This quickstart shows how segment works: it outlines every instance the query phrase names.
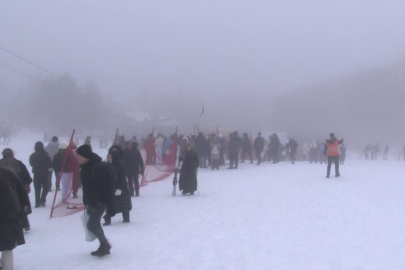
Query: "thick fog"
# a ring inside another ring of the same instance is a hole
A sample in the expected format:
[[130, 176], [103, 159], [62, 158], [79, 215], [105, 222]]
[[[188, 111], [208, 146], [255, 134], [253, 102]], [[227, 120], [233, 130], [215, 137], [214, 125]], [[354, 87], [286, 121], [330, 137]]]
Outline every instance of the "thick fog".
[[[367, 135], [368, 141], [399, 140], [398, 133], [405, 131], [400, 123], [405, 117], [404, 80], [405, 46], [405, 0], [352, 0], [330, 1], [323, 0], [247, 1], [236, 0], [228, 1], [80, 1], [21, 0], [0, 2], [0, 46], [58, 75], [54, 76], [2, 50], [0, 56], [0, 67], [0, 106], [4, 107], [0, 120], [5, 125], [18, 125], [41, 129], [57, 126], [66, 130], [76, 126], [100, 130], [118, 128], [136, 129], [137, 134], [149, 133], [153, 127], [171, 130], [178, 125], [182, 134], [190, 133], [197, 122], [203, 131], [210, 132], [217, 127], [242, 132], [273, 131], [286, 132], [297, 138], [314, 139], [334, 131], [355, 141]], [[379, 117], [369, 117], [374, 111]], [[206, 111], [200, 116], [203, 106]]]

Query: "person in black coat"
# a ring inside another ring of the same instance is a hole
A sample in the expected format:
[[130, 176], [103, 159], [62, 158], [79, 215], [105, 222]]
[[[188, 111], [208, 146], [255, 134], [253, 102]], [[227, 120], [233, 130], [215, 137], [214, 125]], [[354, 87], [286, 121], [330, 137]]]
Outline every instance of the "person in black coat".
[[277, 135], [277, 134], [274, 133], [271, 137], [270, 142], [269, 148], [270, 156], [273, 160], [273, 164], [278, 163], [279, 161], [279, 157], [280, 141]]
[[285, 150], [286, 148], [289, 153], [289, 155], [292, 165], [293, 163], [294, 165], [297, 152], [298, 144], [295, 140], [294, 138], [291, 138], [287, 144], [286, 143]]
[[91, 147], [85, 144], [79, 147], [76, 152], [76, 158], [81, 167], [80, 175], [82, 184], [83, 194], [83, 202], [86, 208], [89, 219], [87, 225], [87, 229], [94, 234], [100, 243], [99, 249], [91, 253], [91, 255], [101, 257], [110, 254], [111, 247], [105, 235], [100, 222], [103, 215], [107, 208], [107, 214], [112, 218], [115, 214], [114, 202], [115, 184], [115, 180], [117, 177], [113, 168], [110, 169], [111, 165], [102, 162], [102, 159], [97, 154], [93, 153]]
[[140, 187], [139, 182], [139, 175], [144, 175], [144, 162], [141, 154], [138, 148], [137, 142], [127, 141], [125, 150], [123, 156], [124, 161], [125, 165], [129, 188], [130, 195], [134, 197], [134, 185], [135, 187], [135, 195], [138, 196], [140, 195], [139, 192]]
[[[123, 218], [123, 222], [126, 223], [130, 222], [130, 216], [129, 212], [132, 208], [132, 205], [130, 195], [128, 189], [127, 177], [125, 165], [122, 159], [123, 152], [120, 146], [114, 146], [109, 149], [107, 160], [113, 167], [117, 175], [117, 184], [116, 188], [117, 190], [114, 197], [114, 205], [116, 213], [122, 213]], [[107, 213], [104, 217], [105, 223], [103, 224], [104, 226], [111, 225], [111, 218]]]
[[21, 214], [22, 211], [28, 211], [30, 204], [28, 196], [23, 184], [20, 181], [18, 177], [11, 169], [1, 166], [0, 167], [0, 250], [2, 253], [2, 269], [13, 269], [13, 249], [19, 245], [25, 244]]
[[229, 143], [229, 151], [230, 167], [227, 169], [238, 169], [239, 157], [239, 153], [242, 146], [242, 141], [237, 132], [234, 132], [230, 138]]
[[[0, 160], [0, 165], [6, 167], [10, 169], [17, 174], [27, 193], [28, 194], [31, 190], [30, 186], [32, 182], [32, 179], [29, 173], [27, 168], [24, 163], [19, 160], [15, 159], [12, 149], [7, 148], [2, 151], [3, 159]], [[30, 231], [30, 224], [28, 218], [28, 214], [32, 214], [31, 206], [26, 205], [21, 205], [22, 208], [28, 206], [28, 211], [22, 211], [21, 219], [23, 223], [23, 227], [26, 231]]]
[[247, 133], [245, 133], [243, 134], [242, 149], [242, 159], [241, 163], [245, 163], [244, 162], [246, 155], [250, 158], [251, 162], [249, 163], [253, 163], [252, 150], [252, 145]]
[[183, 154], [180, 161], [183, 161], [180, 173], [179, 184], [179, 190], [182, 191], [182, 194], [185, 195], [187, 194], [194, 195], [194, 193], [197, 189], [197, 172], [200, 162], [197, 154], [194, 150], [191, 143], [189, 143], [186, 150]]
[[[48, 177], [49, 171], [52, 167], [52, 162], [48, 154], [44, 149], [44, 146], [42, 142], [37, 142], [35, 145], [35, 151], [30, 157], [29, 162], [32, 167], [32, 171], [34, 176], [35, 202], [35, 208], [41, 206], [45, 207], [46, 199], [49, 190], [48, 183]], [[42, 189], [42, 194], [40, 193]]]
[[257, 160], [258, 160], [257, 165], [260, 165], [261, 163], [261, 153], [263, 152], [265, 144], [264, 138], [262, 137], [262, 133], [260, 132], [259, 131], [258, 135], [255, 140], [253, 146]]

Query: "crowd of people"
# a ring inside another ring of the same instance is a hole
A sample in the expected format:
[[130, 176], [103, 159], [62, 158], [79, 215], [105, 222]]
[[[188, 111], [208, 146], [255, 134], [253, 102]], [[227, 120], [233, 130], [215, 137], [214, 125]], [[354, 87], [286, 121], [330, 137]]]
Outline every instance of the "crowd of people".
[[[117, 213], [121, 213], [124, 224], [130, 222], [130, 212], [132, 208], [131, 196], [139, 196], [139, 175], [144, 175], [145, 165], [135, 136], [127, 142], [124, 136], [118, 137], [108, 151], [107, 161], [103, 162], [101, 157], [94, 153], [91, 144], [91, 137], [86, 138], [84, 144], [78, 147], [72, 142], [59, 142], [59, 138], [54, 135], [46, 147], [42, 142], [35, 142], [34, 151], [28, 160], [32, 168], [33, 180], [25, 164], [15, 157], [12, 149], [8, 148], [3, 150], [0, 162], [0, 207], [0, 249], [3, 253], [3, 270], [12, 269], [12, 251], [16, 246], [24, 243], [23, 231], [30, 231], [28, 216], [32, 211], [28, 194], [31, 190], [31, 182], [34, 186], [35, 196], [35, 207], [45, 207], [48, 192], [52, 190], [54, 177], [55, 189], [61, 190], [62, 198], [78, 198], [78, 191], [81, 187], [83, 194], [83, 203], [86, 207], [87, 216], [86, 227], [100, 242], [99, 248], [90, 254], [94, 256], [104, 256], [110, 254], [111, 246], [104, 233], [101, 223], [103, 217], [105, 226], [111, 225], [111, 220]], [[294, 165], [299, 145], [292, 137], [283, 145], [276, 134], [272, 134], [267, 142], [259, 131], [253, 142], [245, 132], [241, 138], [237, 131], [225, 136], [221, 134], [211, 134], [207, 137], [200, 131], [198, 135], [180, 136], [177, 140], [181, 164], [179, 188], [183, 195], [193, 195], [197, 188], [197, 168], [209, 168], [219, 170], [229, 160], [229, 170], [238, 170], [239, 163], [247, 161], [259, 165], [266, 161], [276, 164], [283, 160], [288, 160]], [[327, 158], [327, 177], [329, 177], [332, 164], [335, 163], [335, 176], [339, 178], [339, 158], [345, 151], [343, 140], [338, 140], [333, 133], [324, 143], [313, 143], [308, 147], [308, 151], [303, 151], [303, 159], [307, 155], [311, 163], [323, 162]], [[151, 149], [147, 150], [147, 138], [143, 143], [144, 150], [154, 152], [153, 164], [164, 165], [169, 151], [175, 141], [175, 135], [165, 136], [159, 133]]]

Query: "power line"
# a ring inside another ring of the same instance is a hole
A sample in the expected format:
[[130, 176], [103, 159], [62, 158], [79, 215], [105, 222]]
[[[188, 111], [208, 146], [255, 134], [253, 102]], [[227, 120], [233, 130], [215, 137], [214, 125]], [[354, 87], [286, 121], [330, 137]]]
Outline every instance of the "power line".
[[0, 46], [0, 49], [20, 59], [40, 69], [53, 75], [58, 77], [62, 78], [64, 78], [60, 76], [53, 72], [38, 65], [32, 62], [27, 59], [16, 54]]
[[[57, 74], [45, 68], [44, 68], [37, 64], [4, 48], [0, 46], [0, 49], [24, 61], [48, 73], [54, 76], [70, 83], [71, 82], [64, 77]], [[98, 95], [98, 93], [77, 85], [80, 89], [87, 91], [93, 94], [103, 100], [122, 109], [140, 117], [146, 120], [148, 120], [148, 118], [136, 113], [129, 109], [117, 103], [102, 97]], [[32, 76], [22, 72], [9, 66], [0, 63], [0, 65], [20, 74], [42, 83], [47, 84], [43, 81], [39, 80]]]
[[22, 75], [37, 81], [41, 82], [42, 83], [46, 83], [32, 76], [22, 72], [7, 65], [2, 63], [0, 63], [0, 65], [6, 68]]

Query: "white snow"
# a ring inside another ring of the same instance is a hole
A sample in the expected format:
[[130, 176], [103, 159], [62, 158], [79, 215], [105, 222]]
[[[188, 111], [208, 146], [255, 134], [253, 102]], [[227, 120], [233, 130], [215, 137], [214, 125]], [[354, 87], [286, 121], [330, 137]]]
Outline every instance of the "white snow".
[[[255, 165], [242, 164], [239, 170], [230, 171], [223, 168], [219, 171], [199, 170], [199, 195], [171, 197], [172, 186], [171, 177], [164, 181], [150, 184], [141, 189], [141, 197], [132, 199], [134, 208], [131, 213], [131, 224], [122, 224], [120, 214], [113, 218], [113, 225], [104, 229], [113, 247], [112, 254], [103, 258], [94, 258], [89, 254], [98, 247], [98, 242], [86, 243], [79, 214], [62, 218], [49, 219], [51, 201], [53, 193], [49, 193], [47, 208], [35, 209], [30, 218], [32, 230], [26, 234], [26, 245], [15, 248], [15, 270], [31, 269], [46, 270], [122, 269], [163, 270], [182, 269], [223, 269], [328, 270], [346, 269], [385, 270], [405, 269], [405, 245], [404, 224], [405, 186], [404, 163], [396, 161], [364, 161], [350, 160], [341, 168], [342, 178], [325, 179], [326, 166], [301, 162], [292, 165], [288, 163]], [[16, 152], [16, 157], [25, 162], [29, 169], [28, 158], [36, 140], [43, 136], [32, 134], [15, 137], [10, 145]], [[95, 151], [105, 157], [105, 152]], [[31, 203], [35, 202], [31, 192]]]

